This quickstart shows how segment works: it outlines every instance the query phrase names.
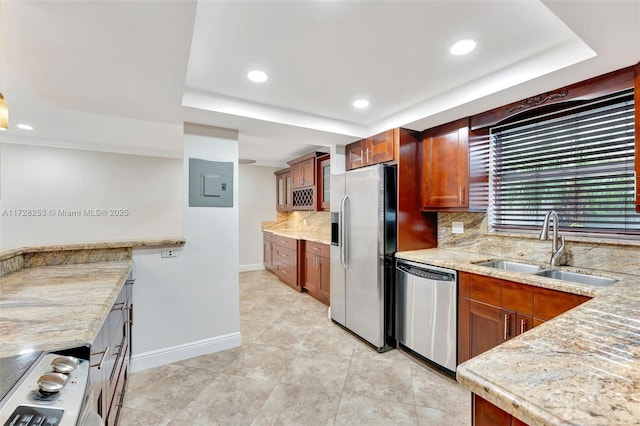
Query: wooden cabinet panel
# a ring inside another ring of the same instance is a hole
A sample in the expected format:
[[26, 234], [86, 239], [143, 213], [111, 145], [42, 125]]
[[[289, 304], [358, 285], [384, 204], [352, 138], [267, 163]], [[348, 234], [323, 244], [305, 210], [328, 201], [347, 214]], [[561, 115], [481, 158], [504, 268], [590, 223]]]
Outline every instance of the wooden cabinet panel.
[[534, 317], [544, 320], [548, 320], [570, 309], [579, 305], [580, 299], [578, 295], [545, 288], [535, 287], [534, 290]]
[[329, 245], [310, 241], [305, 241], [304, 281], [303, 285], [305, 289], [311, 296], [324, 303], [329, 305], [330, 301], [330, 249]]
[[532, 316], [516, 313], [516, 328], [515, 332], [517, 336], [529, 330], [535, 326], [534, 320]]
[[477, 395], [473, 394], [473, 415], [472, 424], [475, 426], [511, 426], [512, 416], [508, 413], [504, 411]]
[[278, 246], [295, 250], [297, 247], [298, 240], [292, 238], [276, 235], [274, 235], [273, 240]]
[[470, 325], [470, 301], [465, 298], [460, 298], [458, 304], [458, 358], [457, 363], [460, 364], [470, 359], [471, 355], [470, 342], [471, 342]]
[[[441, 127], [442, 133], [439, 128], [428, 132], [422, 142], [422, 173], [421, 202], [424, 210], [448, 208], [462, 208], [468, 206], [469, 153], [468, 138], [468, 129], [467, 120]], [[446, 130], [452, 127], [465, 126], [451, 130]]]
[[297, 264], [297, 252], [295, 249], [291, 249], [277, 245], [275, 247], [275, 262], [295, 267]]
[[319, 159], [318, 164], [317, 190], [318, 208], [316, 209], [326, 211], [330, 209], [330, 169], [331, 161], [329, 157]]
[[288, 265], [287, 264], [277, 263], [276, 266], [276, 274], [280, 279], [280, 280], [293, 287], [297, 287], [297, 270], [296, 266]]
[[366, 155], [367, 163], [370, 164], [375, 164], [394, 160], [394, 131], [393, 129], [373, 136], [367, 139]]
[[459, 272], [458, 276], [459, 288], [459, 293], [458, 291], [460, 297], [469, 298], [471, 295], [471, 274], [463, 272]]
[[315, 156], [314, 158], [310, 158], [297, 163], [292, 164], [291, 168], [292, 188], [300, 188], [312, 186], [315, 184]]
[[364, 147], [366, 144], [366, 140], [362, 140], [346, 145], [345, 150], [346, 170], [350, 170], [361, 167], [365, 166], [364, 159]]
[[470, 348], [470, 356], [474, 357], [502, 343], [501, 334], [503, 330], [502, 324], [502, 317], [500, 308], [473, 301], [470, 301], [469, 308], [469, 319], [470, 325], [469, 327], [471, 339]]
[[296, 239], [275, 235], [269, 232], [263, 232], [263, 239], [264, 260], [265, 268], [277, 276], [284, 282], [300, 292], [303, 279], [300, 272], [302, 269], [300, 263], [304, 261], [298, 257], [302, 254], [298, 249], [299, 242]]
[[501, 300], [501, 280], [494, 278], [485, 276], [475, 275], [471, 275], [471, 299], [490, 304], [496, 306], [500, 306]]
[[330, 305], [330, 258], [326, 257], [318, 257], [318, 259], [320, 270], [320, 275], [318, 291], [318, 300], [319, 300], [328, 306]]
[[502, 281], [502, 299], [501, 306], [506, 309], [532, 316], [533, 314], [533, 287], [528, 285], [507, 281]]
[[292, 206], [292, 197], [291, 174], [290, 169], [285, 169], [287, 170], [282, 170], [275, 173], [276, 177], [276, 209], [279, 211], [290, 211]]

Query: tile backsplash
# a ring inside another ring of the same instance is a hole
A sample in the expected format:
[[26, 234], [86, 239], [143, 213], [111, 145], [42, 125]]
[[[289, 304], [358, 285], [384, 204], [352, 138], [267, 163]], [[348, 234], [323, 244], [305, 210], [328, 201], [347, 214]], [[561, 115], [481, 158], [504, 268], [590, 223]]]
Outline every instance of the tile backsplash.
[[[505, 234], [488, 232], [487, 213], [446, 212], [438, 214], [438, 247], [492, 255], [501, 258], [548, 263], [551, 256], [551, 241], [540, 241], [537, 235], [527, 234]], [[563, 265], [589, 269], [623, 273], [640, 274], [640, 241], [636, 242], [601, 238], [603, 239], [565, 236], [565, 253], [561, 259]], [[460, 234], [452, 234], [452, 222], [462, 222], [464, 226], [464, 232]]]

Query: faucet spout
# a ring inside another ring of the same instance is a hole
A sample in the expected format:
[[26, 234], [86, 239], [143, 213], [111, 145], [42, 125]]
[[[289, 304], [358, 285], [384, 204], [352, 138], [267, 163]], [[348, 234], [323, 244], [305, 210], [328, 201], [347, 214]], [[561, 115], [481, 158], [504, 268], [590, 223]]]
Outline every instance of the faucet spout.
[[[559, 236], [559, 221], [557, 213], [553, 210], [551, 210], [546, 213], [543, 223], [540, 235], [540, 240], [548, 240], [549, 228], [552, 221], [553, 221], [552, 247], [552, 251], [550, 263], [551, 268], [555, 267], [558, 260], [564, 252], [565, 246], [564, 236]], [[558, 247], [558, 243], [559, 239], [561, 243], [560, 247]]]

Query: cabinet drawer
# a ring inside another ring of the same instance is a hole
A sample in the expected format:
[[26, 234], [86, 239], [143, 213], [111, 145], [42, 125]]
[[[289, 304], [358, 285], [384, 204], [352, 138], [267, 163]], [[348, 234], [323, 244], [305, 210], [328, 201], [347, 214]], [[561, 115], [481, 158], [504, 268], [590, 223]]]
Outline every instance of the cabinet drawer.
[[295, 266], [288, 265], [284, 264], [276, 264], [276, 275], [284, 282], [294, 287], [297, 283], [297, 277], [296, 279], [297, 270]]
[[496, 306], [500, 306], [501, 300], [501, 280], [495, 278], [477, 275], [471, 275], [471, 299], [475, 300]]
[[529, 316], [533, 315], [533, 287], [528, 285], [507, 281], [502, 281], [502, 308], [518, 312]]
[[329, 245], [310, 241], [305, 241], [305, 252], [320, 255], [318, 256], [329, 258], [330, 256], [330, 249]]
[[280, 236], [274, 235], [273, 238], [273, 242], [278, 246], [287, 248], [292, 249], [297, 249], [297, 242], [298, 240], [291, 238]]
[[275, 235], [273, 233], [269, 232], [267, 232], [263, 231], [263, 240], [266, 241], [272, 241], [275, 239]]
[[289, 265], [295, 268], [297, 264], [297, 252], [298, 251], [278, 246], [277, 245], [275, 252], [275, 262], [281, 264]]

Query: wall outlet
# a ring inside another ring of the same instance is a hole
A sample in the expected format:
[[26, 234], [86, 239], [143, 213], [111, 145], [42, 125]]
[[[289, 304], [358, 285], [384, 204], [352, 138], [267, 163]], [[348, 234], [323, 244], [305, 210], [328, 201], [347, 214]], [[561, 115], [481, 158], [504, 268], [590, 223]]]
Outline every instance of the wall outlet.
[[455, 234], [460, 234], [464, 233], [464, 223], [462, 222], [452, 222], [452, 233]]
[[177, 257], [177, 251], [174, 249], [161, 249], [161, 258], [173, 258]]

